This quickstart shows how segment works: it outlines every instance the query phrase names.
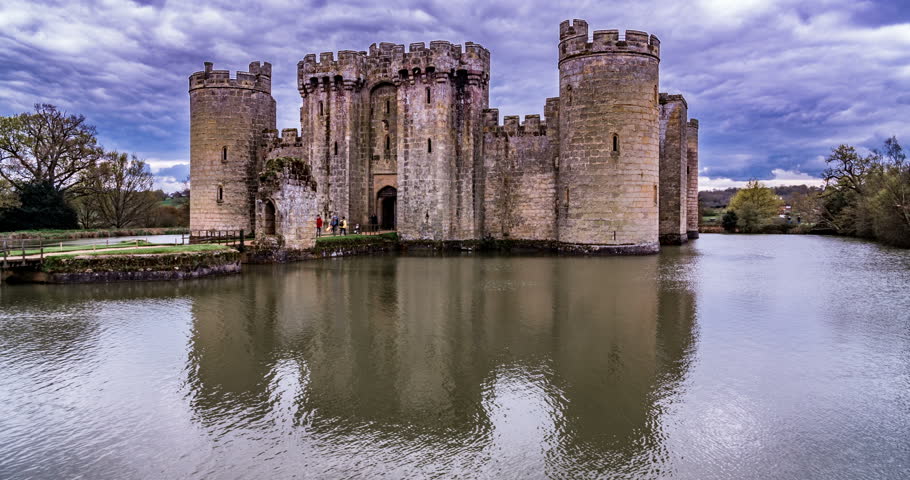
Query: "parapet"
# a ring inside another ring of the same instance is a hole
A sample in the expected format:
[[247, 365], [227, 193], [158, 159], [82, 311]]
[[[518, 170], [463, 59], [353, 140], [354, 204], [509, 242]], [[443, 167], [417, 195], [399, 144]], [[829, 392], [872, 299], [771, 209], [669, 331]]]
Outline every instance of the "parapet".
[[589, 42], [588, 33], [588, 25], [586, 21], [576, 19], [571, 22], [565, 21], [560, 24], [559, 61], [578, 56], [596, 54], [637, 54], [650, 56], [659, 59], [660, 49], [660, 42], [658, 38], [645, 32], [634, 30], [626, 30], [623, 35], [617, 30], [598, 30], [593, 32], [593, 40]]
[[320, 86], [343, 85], [350, 86], [378, 80], [391, 81], [403, 81], [424, 75], [440, 78], [439, 74], [453, 75], [462, 70], [468, 75], [468, 81], [489, 81], [490, 51], [480, 45], [467, 41], [464, 46], [446, 41], [431, 41], [428, 48], [424, 42], [411, 43], [405, 52], [405, 45], [385, 42], [372, 44], [367, 51], [355, 51], [347, 50], [339, 51], [337, 61], [332, 52], [326, 52], [319, 55], [318, 60], [316, 54], [308, 54], [298, 64], [298, 87], [302, 94]]
[[298, 128], [287, 128], [281, 130], [281, 145], [295, 145], [301, 143], [301, 139], [298, 133]]
[[271, 94], [271, 64], [267, 62], [253, 62], [249, 64], [249, 72], [237, 71], [235, 78], [231, 78], [229, 70], [213, 70], [213, 62], [204, 62], [204, 70], [192, 74], [189, 78], [189, 90], [191, 91], [202, 88], [236, 88], [253, 90]]
[[269, 151], [280, 147], [297, 146], [302, 146], [302, 138], [300, 136], [297, 128], [287, 128], [280, 131], [280, 137], [278, 130], [272, 129], [267, 129], [263, 131], [262, 136], [263, 142]]
[[699, 121], [696, 119], [690, 119], [688, 122], [688, 126], [689, 128], [693, 128], [697, 130], [699, 127]]
[[682, 94], [675, 94], [671, 95], [667, 93], [659, 93], [659, 101], [660, 105], [663, 105], [671, 103], [681, 103], [688, 108], [687, 102]]
[[547, 128], [546, 123], [541, 121], [540, 115], [526, 115], [523, 123], [520, 123], [519, 116], [507, 116], [503, 117], [504, 124], [500, 125], [498, 120], [499, 114], [499, 109], [486, 109], [483, 113], [484, 131], [498, 135], [502, 135], [510, 137], [527, 136], [537, 136], [546, 135]]

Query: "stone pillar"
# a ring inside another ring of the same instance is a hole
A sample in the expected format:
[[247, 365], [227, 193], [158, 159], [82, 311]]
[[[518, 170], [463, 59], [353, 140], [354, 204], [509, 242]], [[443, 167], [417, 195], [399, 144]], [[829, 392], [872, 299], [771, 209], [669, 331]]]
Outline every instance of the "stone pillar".
[[687, 138], [687, 176], [688, 180], [687, 191], [687, 235], [689, 239], [695, 239], [699, 237], [699, 227], [700, 217], [698, 197], [698, 174], [699, 170], [698, 147], [698, 138], [699, 122], [696, 118], [688, 121]]
[[687, 200], [688, 196], [687, 159], [687, 104], [682, 95], [669, 95], [661, 93], [660, 98], [660, 161], [659, 212], [659, 239], [661, 244], [678, 245], [687, 242]]

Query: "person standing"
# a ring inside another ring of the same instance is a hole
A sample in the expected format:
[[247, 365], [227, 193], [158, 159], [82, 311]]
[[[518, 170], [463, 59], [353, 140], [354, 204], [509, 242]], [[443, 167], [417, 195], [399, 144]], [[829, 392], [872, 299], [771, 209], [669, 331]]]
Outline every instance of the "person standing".
[[347, 233], [347, 222], [346, 217], [342, 217], [341, 222], [341, 235], [346, 235]]
[[337, 215], [333, 214], [331, 220], [330, 225], [331, 223], [332, 236], [336, 235], [339, 222]]
[[323, 225], [323, 220], [321, 216], [319, 215], [318, 214], [315, 222], [316, 224], [316, 237], [320, 237], [321, 235], [321, 229]]

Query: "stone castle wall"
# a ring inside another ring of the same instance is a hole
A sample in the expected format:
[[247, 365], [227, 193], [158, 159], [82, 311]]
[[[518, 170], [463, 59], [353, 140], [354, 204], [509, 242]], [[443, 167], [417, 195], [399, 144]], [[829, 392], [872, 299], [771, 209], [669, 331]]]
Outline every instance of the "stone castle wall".
[[690, 119], [687, 125], [687, 231], [687, 235], [689, 239], [699, 238], [699, 228], [700, 215], [698, 201], [698, 174], [699, 170], [698, 147], [698, 136], [699, 122], [695, 119]]
[[656, 37], [635, 31], [626, 31], [623, 39], [616, 30], [594, 32], [594, 42], [588, 42], [587, 22], [576, 20], [561, 24], [559, 50], [560, 103], [559, 112], [560, 149], [558, 183], [559, 241], [564, 243], [608, 247], [613, 251], [620, 247], [639, 253], [656, 252], [658, 248], [658, 198], [659, 142], [658, 83], [659, 43]]
[[484, 166], [486, 187], [483, 207], [485, 212], [484, 235], [498, 239], [511, 238], [531, 240], [553, 240], [557, 238], [555, 209], [556, 183], [555, 152], [547, 133], [548, 125], [542, 124], [538, 115], [526, 115], [524, 124], [520, 124], [517, 116], [504, 117], [504, 125], [498, 125], [498, 109], [487, 110], [486, 125], [484, 132]]
[[[394, 215], [401, 239], [440, 241], [477, 240], [485, 237], [556, 241], [575, 252], [654, 253], [660, 240], [678, 244], [697, 230], [697, 121], [687, 122], [687, 106], [682, 96], [667, 96], [662, 106], [658, 92], [660, 43], [655, 36], [637, 31], [599, 30], [590, 39], [586, 21], [576, 20], [560, 24], [559, 61], [560, 97], [547, 99], [543, 116], [506, 117], [500, 126], [497, 109], [489, 109], [490, 52], [478, 44], [455, 45], [442, 41], [405, 45], [374, 43], [368, 50], [306, 55], [298, 65], [298, 89], [301, 95], [300, 134], [295, 129], [275, 130], [275, 105], [270, 93], [271, 66], [255, 63], [232, 80], [227, 72], [207, 69], [190, 77], [193, 202], [191, 209], [191, 229], [261, 229], [266, 219], [266, 201], [278, 209], [269, 228], [281, 229], [284, 240], [302, 246], [317, 214], [345, 216], [351, 224], [367, 224], [371, 216]], [[274, 160], [291, 158], [308, 165], [313, 192], [290, 181], [261, 184], [260, 167]], [[226, 145], [228, 157], [219, 156]]]
[[681, 244], [687, 241], [687, 201], [688, 197], [687, 156], [688, 145], [687, 140], [687, 103], [681, 95], [669, 95], [661, 93], [660, 98], [660, 174], [659, 197], [659, 239], [661, 244]]
[[190, 112], [190, 173], [193, 192], [190, 209], [190, 222], [192, 230], [239, 230], [254, 231], [254, 199], [257, 187], [256, 177], [263, 129], [275, 129], [275, 102], [271, 95], [271, 64], [250, 63], [249, 72], [237, 72], [235, 79], [225, 70], [212, 70], [212, 63], [206, 63], [204, 71], [195, 73], [189, 78]]
[[308, 249], [315, 246], [315, 220], [317, 213], [317, 187], [308, 162], [296, 157], [276, 157], [266, 161], [259, 173], [260, 183], [255, 202], [256, 235], [258, 244], [295, 250]]
[[340, 51], [337, 60], [332, 52], [308, 55], [298, 64], [298, 85], [303, 101], [301, 120], [303, 138], [312, 138], [309, 155], [321, 187], [318, 193], [322, 210], [335, 212], [355, 222], [366, 223], [370, 215], [377, 213], [376, 186], [398, 186], [398, 230], [404, 239], [472, 239], [478, 235], [481, 215], [478, 211], [476, 169], [481, 164], [482, 112], [488, 105], [489, 51], [476, 44], [455, 45], [442, 41], [433, 41], [428, 48], [422, 43], [411, 44], [407, 53], [404, 46], [387, 43], [373, 44], [368, 52]]

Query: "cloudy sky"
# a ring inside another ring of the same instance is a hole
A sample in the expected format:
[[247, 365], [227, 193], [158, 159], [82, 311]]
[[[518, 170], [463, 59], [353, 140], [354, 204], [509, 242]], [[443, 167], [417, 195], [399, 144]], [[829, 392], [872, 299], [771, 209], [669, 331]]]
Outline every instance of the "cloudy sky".
[[368, 4], [345, 1], [261, 1], [247, 5], [239, 1], [84, 1], [2, 0], [0, 10], [0, 116], [31, 110], [33, 103], [46, 102], [86, 116], [97, 128], [103, 146], [136, 153], [149, 161], [163, 188], [173, 191], [189, 171], [187, 75], [202, 68], [203, 61], [214, 61], [216, 69], [245, 70], [250, 60], [270, 61], [273, 65], [273, 95], [278, 103], [278, 128], [298, 127], [299, 96], [295, 87], [295, 65], [305, 54], [346, 49], [365, 50], [373, 42], [407, 43], [440, 39], [481, 43], [492, 51], [491, 105], [503, 115], [542, 114], [544, 98], [557, 95], [557, 26], [563, 19], [585, 18], [593, 29], [642, 29], [662, 39], [661, 91], [686, 95], [690, 117], [700, 119], [701, 188], [724, 187], [756, 177], [772, 184], [813, 183], [818, 177], [829, 149], [843, 142], [871, 149], [893, 134], [910, 145], [910, 8], [897, 1], [828, 0], [570, 1], [507, 0], [472, 2], [453, 0], [414, 2], [391, 0]]

